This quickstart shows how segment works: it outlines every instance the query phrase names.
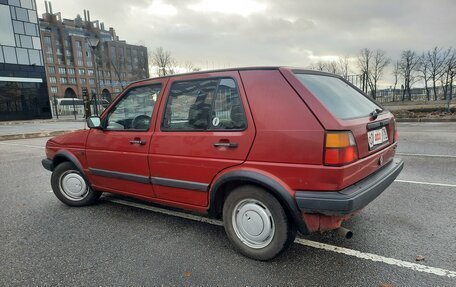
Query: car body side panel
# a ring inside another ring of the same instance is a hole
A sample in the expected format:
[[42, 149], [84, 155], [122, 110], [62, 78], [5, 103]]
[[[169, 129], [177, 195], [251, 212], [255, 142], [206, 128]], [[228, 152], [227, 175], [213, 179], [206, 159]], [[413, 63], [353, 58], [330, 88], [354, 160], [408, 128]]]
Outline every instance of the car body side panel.
[[[152, 178], [164, 179], [170, 182], [177, 180], [186, 181], [194, 185], [209, 185], [215, 176], [224, 169], [244, 162], [250, 150], [255, 134], [255, 126], [249, 111], [248, 104], [238, 71], [224, 72], [178, 76], [171, 79], [164, 94], [167, 98], [173, 82], [212, 78], [233, 78], [236, 82], [246, 116], [247, 126], [246, 130], [234, 131], [161, 131], [161, 122], [164, 116], [166, 97], [161, 102], [154, 133], [149, 150], [149, 164]], [[154, 184], [154, 189], [158, 199], [202, 206], [208, 206], [208, 191], [194, 190], [187, 188], [177, 188], [173, 186], [162, 184]], [[222, 141], [238, 144], [237, 148], [215, 147], [214, 144]]]
[[248, 159], [250, 161], [277, 163], [287, 163], [317, 165], [321, 165], [323, 158], [324, 129], [302, 100], [286, 81], [278, 70], [258, 70], [256, 71], [244, 71], [240, 72], [253, 115], [257, 130], [256, 138]]

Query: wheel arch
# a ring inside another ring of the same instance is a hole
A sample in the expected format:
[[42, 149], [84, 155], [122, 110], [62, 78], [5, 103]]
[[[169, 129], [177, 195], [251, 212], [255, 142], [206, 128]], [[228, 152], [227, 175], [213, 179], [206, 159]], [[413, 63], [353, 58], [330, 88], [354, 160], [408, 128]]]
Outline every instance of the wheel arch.
[[229, 172], [219, 177], [215, 182], [210, 189], [210, 193], [208, 214], [213, 217], [220, 218], [222, 213], [223, 205], [225, 199], [228, 194], [237, 187], [244, 185], [254, 185], [263, 188], [274, 196], [281, 204], [284, 208], [286, 213], [302, 234], [309, 234], [306, 224], [302, 218], [301, 213], [294, 198], [293, 197], [284, 186], [272, 178], [261, 173], [249, 170], [238, 170]]
[[70, 152], [65, 150], [62, 150], [57, 152], [53, 158], [53, 165], [54, 169], [60, 164], [63, 162], [71, 162], [83, 176], [87, 181], [87, 179], [82, 166], [77, 157]]

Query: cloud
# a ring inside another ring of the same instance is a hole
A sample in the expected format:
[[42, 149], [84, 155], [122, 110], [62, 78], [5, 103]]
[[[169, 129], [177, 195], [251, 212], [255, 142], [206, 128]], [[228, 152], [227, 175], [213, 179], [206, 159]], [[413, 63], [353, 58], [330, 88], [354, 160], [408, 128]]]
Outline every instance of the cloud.
[[[405, 0], [401, 1], [391, 0], [376, 1], [354, 0], [339, 1], [289, 0], [158, 0], [124, 1], [119, 0], [103, 1], [82, 0], [76, 1], [61, 0], [53, 2], [55, 12], [61, 12], [64, 18], [73, 18], [84, 9], [90, 9], [92, 20], [98, 19], [115, 28], [120, 37], [130, 43], [143, 43], [151, 49], [161, 46], [171, 51], [173, 56], [182, 62], [189, 61], [202, 68], [255, 65], [287, 65], [307, 67], [311, 62], [320, 59], [334, 59], [341, 56], [350, 56], [354, 59], [361, 48], [384, 49], [392, 59], [398, 58], [402, 49], [412, 49], [419, 52], [437, 46], [449, 47], [455, 45], [454, 29], [456, 20], [450, 11], [456, 11], [456, 1], [448, 0]], [[43, 12], [44, 5], [38, 1], [39, 10]]]

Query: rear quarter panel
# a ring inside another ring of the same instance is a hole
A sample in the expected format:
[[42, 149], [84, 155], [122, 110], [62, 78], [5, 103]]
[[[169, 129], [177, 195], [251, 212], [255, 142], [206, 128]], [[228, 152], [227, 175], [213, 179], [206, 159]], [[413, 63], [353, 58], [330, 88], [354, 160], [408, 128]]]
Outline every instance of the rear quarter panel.
[[255, 123], [256, 129], [256, 135], [254, 143], [248, 157], [248, 161], [318, 165], [322, 165], [323, 153], [324, 131], [322, 126], [299, 96], [283, 77], [279, 70], [253, 70], [251, 71], [241, 71], [241, 76]]

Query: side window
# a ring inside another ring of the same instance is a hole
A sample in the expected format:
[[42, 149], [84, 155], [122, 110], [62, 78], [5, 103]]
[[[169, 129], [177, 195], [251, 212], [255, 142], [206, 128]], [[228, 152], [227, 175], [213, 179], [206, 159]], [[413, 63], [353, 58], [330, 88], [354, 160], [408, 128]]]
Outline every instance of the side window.
[[145, 131], [149, 130], [153, 110], [161, 89], [161, 84], [133, 88], [126, 93], [123, 97], [111, 110], [107, 116], [105, 121], [107, 130], [134, 130]]
[[172, 84], [166, 105], [164, 118], [162, 124], [162, 130], [240, 130], [245, 129], [247, 125], [244, 111], [235, 81], [230, 78], [223, 78], [221, 79], [213, 79], [197, 80], [177, 82]]

